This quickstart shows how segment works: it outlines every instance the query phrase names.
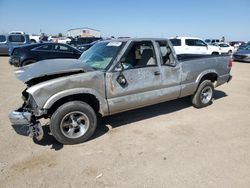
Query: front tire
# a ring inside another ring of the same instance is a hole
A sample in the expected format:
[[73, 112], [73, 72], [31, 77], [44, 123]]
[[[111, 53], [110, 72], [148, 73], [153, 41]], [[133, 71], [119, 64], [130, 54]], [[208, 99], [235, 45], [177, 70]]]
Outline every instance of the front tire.
[[192, 97], [192, 103], [194, 107], [198, 108], [202, 108], [207, 106], [211, 104], [212, 104], [212, 100], [214, 95], [214, 87], [213, 83], [209, 80], [204, 80], [198, 87], [198, 88], [196, 92]]
[[73, 102], [68, 102], [59, 107], [53, 114], [50, 121], [50, 129], [52, 134], [58, 142], [62, 143], [63, 144], [78, 144], [83, 142], [89, 139], [94, 133], [96, 129], [97, 125], [97, 119], [96, 114], [90, 105], [81, 101], [71, 101]]

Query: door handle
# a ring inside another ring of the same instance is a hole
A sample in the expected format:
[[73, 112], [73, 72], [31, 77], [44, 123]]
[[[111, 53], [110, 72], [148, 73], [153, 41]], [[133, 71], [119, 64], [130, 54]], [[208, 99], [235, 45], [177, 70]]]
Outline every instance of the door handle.
[[160, 71], [155, 71], [154, 74], [155, 75], [157, 76], [160, 75]]

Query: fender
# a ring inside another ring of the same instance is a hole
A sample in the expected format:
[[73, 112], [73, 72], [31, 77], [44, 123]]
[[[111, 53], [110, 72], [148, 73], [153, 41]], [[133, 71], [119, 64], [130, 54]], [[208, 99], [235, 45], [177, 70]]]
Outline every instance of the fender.
[[98, 92], [90, 88], [73, 88], [75, 89], [71, 89], [65, 90], [55, 94], [49, 98], [46, 102], [43, 107], [43, 109], [50, 109], [53, 104], [57, 101], [63, 98], [71, 95], [80, 94], [91, 94], [95, 96], [98, 99], [100, 107], [99, 113], [103, 115], [104, 116], [109, 114], [108, 104], [107, 103], [106, 99], [101, 96]]
[[217, 71], [213, 69], [208, 69], [208, 70], [201, 72], [196, 79], [195, 83], [197, 84], [197, 87], [199, 83], [203, 76], [204, 76], [210, 73], [216, 73], [214, 74], [218, 75]]

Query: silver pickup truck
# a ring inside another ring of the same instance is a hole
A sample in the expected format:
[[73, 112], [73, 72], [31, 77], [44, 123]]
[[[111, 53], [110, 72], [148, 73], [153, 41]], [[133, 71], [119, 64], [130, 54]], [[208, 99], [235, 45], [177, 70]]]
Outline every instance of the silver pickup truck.
[[29, 128], [29, 135], [38, 140], [43, 138], [43, 129], [39, 121], [42, 118], [50, 118], [50, 130], [55, 139], [64, 144], [75, 144], [83, 142], [90, 138], [93, 134], [97, 126], [98, 118], [154, 104], [187, 96], [191, 96], [192, 103], [196, 108], [200, 108], [210, 105], [212, 101], [215, 87], [230, 81], [231, 77], [230, 73], [232, 62], [230, 56], [192, 55], [176, 55], [170, 41], [166, 39], [159, 39], [145, 38], [143, 39], [125, 39], [105, 41], [98, 42], [88, 50], [84, 52], [78, 60], [68, 59], [64, 59], [44, 60], [21, 68], [16, 71], [16, 75], [18, 79], [27, 84], [27, 88], [22, 93], [24, 102], [21, 108], [10, 113], [9, 116], [12, 125], [27, 125]]

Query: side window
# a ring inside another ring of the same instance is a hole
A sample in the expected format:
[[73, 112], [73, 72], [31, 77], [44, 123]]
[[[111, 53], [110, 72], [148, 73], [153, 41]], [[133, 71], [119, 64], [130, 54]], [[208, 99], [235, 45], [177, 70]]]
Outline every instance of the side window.
[[25, 37], [22, 35], [9, 35], [9, 37], [8, 37], [10, 42], [25, 42]]
[[229, 47], [229, 45], [225, 44], [219, 44], [220, 47]]
[[153, 45], [151, 41], [144, 41], [142, 42], [133, 42], [130, 47], [125, 54], [122, 59], [122, 61], [124, 69], [128, 69], [145, 67], [152, 66], [157, 66], [155, 55], [155, 53]]
[[185, 42], [186, 45], [191, 46], [195, 46], [195, 40], [193, 39], [186, 39]]
[[159, 47], [161, 54], [161, 64], [164, 65], [174, 65], [174, 59], [171, 49], [168, 44], [167, 41], [157, 41], [157, 43]]
[[43, 45], [41, 46], [36, 48], [33, 50], [40, 51], [50, 51], [51, 49], [51, 45]]
[[201, 40], [195, 40], [195, 46], [206, 46], [205, 42], [204, 42]]
[[4, 35], [0, 35], [0, 41], [1, 43], [6, 42], [6, 36]]
[[181, 46], [181, 39], [170, 39], [171, 42], [173, 46]]
[[54, 45], [54, 50], [58, 52], [73, 52], [71, 51], [73, 50], [68, 47], [63, 45], [57, 44]]

